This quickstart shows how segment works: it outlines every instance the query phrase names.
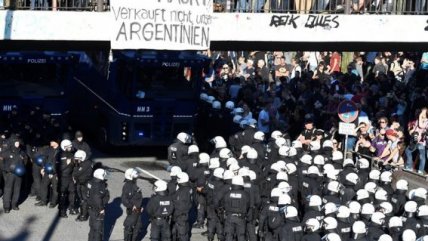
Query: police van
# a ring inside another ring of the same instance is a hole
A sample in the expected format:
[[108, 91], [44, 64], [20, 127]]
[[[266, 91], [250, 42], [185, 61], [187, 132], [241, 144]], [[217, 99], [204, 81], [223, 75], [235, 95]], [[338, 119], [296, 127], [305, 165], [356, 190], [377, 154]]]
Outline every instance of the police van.
[[130, 145], [168, 145], [180, 131], [192, 131], [197, 104], [197, 99], [200, 93], [204, 72], [208, 67], [210, 60], [206, 57], [190, 51], [134, 51], [111, 51], [107, 53], [86, 53], [81, 56], [78, 70], [74, 78], [73, 87], [71, 116], [74, 124], [90, 133], [95, 134], [100, 144], [123, 146]]

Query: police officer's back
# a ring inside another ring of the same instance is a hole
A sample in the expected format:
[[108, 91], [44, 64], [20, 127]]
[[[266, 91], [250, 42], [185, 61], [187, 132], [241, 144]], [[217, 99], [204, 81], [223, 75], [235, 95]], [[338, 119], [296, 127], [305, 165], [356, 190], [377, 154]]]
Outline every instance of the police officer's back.
[[142, 224], [141, 220], [142, 206], [143, 195], [141, 190], [138, 186], [136, 182], [136, 178], [138, 177], [138, 173], [136, 169], [131, 168], [125, 171], [125, 179], [124, 184], [122, 190], [122, 195], [121, 197], [122, 203], [126, 208], [126, 212], [127, 216], [124, 222], [124, 241], [133, 241], [137, 240]]
[[177, 138], [175, 142], [171, 144], [168, 148], [168, 160], [171, 166], [182, 166], [188, 153], [188, 146], [185, 144], [189, 144], [191, 141], [191, 136], [185, 133], [182, 132], [177, 135]]
[[107, 188], [106, 178], [107, 172], [103, 169], [100, 168], [95, 170], [93, 174], [93, 178], [87, 183], [87, 192], [89, 211], [89, 223], [90, 229], [88, 241], [102, 241], [104, 234], [104, 225], [105, 209], [108, 202], [110, 198], [110, 194]]
[[299, 217], [298, 212], [296, 208], [292, 206], [288, 206], [282, 211], [284, 212], [285, 220], [286, 220], [282, 227], [280, 232], [279, 235], [279, 240], [282, 241], [299, 241], [302, 239], [303, 235], [303, 227], [299, 220], [298, 215]]
[[79, 150], [85, 151], [86, 155], [88, 159], [91, 159], [92, 154], [91, 149], [87, 142], [86, 143], [83, 139], [83, 133], [80, 131], [76, 131], [75, 136], [75, 140], [72, 141], [73, 147], [76, 151]]

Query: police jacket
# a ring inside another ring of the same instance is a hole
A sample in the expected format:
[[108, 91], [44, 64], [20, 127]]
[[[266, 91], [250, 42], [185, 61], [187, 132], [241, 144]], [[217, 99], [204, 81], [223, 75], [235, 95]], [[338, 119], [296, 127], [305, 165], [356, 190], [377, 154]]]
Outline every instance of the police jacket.
[[105, 209], [105, 207], [108, 203], [110, 196], [109, 192], [107, 188], [107, 183], [104, 181], [94, 178], [92, 178], [87, 184], [87, 189], [88, 205], [89, 207], [97, 212], [99, 212]]
[[321, 239], [321, 237], [319, 233], [317, 232], [306, 233], [302, 238], [302, 241], [320, 241]]
[[205, 191], [207, 203], [207, 205], [214, 205], [214, 199], [217, 194], [218, 196], [218, 194], [221, 189], [223, 185], [223, 182], [217, 178], [213, 176], [211, 176], [208, 180], [206, 184], [204, 189]]
[[45, 161], [44, 165], [49, 163], [50, 164], [51, 164], [53, 168], [53, 172], [50, 174], [57, 174], [58, 165], [60, 161], [60, 149], [59, 147], [55, 148], [50, 147], [45, 150], [45, 154], [47, 157]]
[[315, 218], [316, 219], [320, 222], [324, 219], [324, 214], [320, 211], [310, 207], [306, 210], [302, 220], [302, 223], [306, 223], [307, 220], [311, 218]]
[[401, 241], [402, 234], [403, 230], [402, 227], [392, 227], [394, 228], [389, 228], [389, 232], [388, 232], [391, 237], [393, 241]]
[[213, 204], [215, 208], [223, 207], [222, 199], [226, 194], [227, 193], [231, 190], [231, 181], [226, 181], [228, 182], [223, 183], [222, 187], [219, 190], [214, 197], [214, 202]]
[[322, 194], [322, 184], [317, 177], [310, 175], [311, 176], [307, 176], [302, 179], [302, 187], [301, 189], [302, 197], [305, 198], [310, 195], [317, 195], [321, 196]]
[[422, 232], [423, 226], [419, 219], [418, 219], [414, 217], [409, 217], [407, 218], [403, 217], [403, 230], [407, 229], [411, 229], [414, 231], [415, 231], [417, 237], [420, 237]]
[[231, 190], [227, 192], [224, 196], [222, 200], [223, 206], [227, 215], [241, 215], [242, 218], [246, 218], [248, 214], [249, 209], [250, 205], [250, 198], [247, 193], [243, 188], [243, 187], [232, 185]]
[[172, 144], [168, 147], [168, 160], [170, 164], [170, 165], [182, 167], [188, 152], [188, 148], [187, 145], [186, 145], [180, 141], [177, 140], [177, 141]]
[[291, 219], [286, 219], [285, 224], [284, 223], [279, 234], [279, 240], [282, 241], [301, 241], [301, 240], [303, 236], [303, 227], [301, 223], [296, 220], [297, 221], [289, 220]]
[[284, 215], [280, 213], [280, 209], [275, 201], [262, 208], [260, 215], [259, 223], [260, 223], [261, 230], [264, 230], [264, 226], [265, 227], [272, 231], [278, 228], [280, 228], [284, 221]]
[[386, 233], [383, 231], [381, 226], [373, 223], [371, 223], [368, 227], [368, 240], [374, 241], [378, 241], [380, 236]]
[[182, 171], [188, 173], [190, 176], [189, 172], [190, 173], [197, 167], [198, 161], [198, 157], [199, 153], [190, 153], [192, 154], [188, 155], [184, 162], [185, 162], [183, 166], [184, 166], [184, 170], [182, 167]]
[[72, 143], [73, 148], [77, 151], [77, 150], [81, 150], [85, 152], [86, 154], [86, 158], [89, 159], [90, 159], [92, 154], [90, 146], [84, 141], [79, 142], [78, 140], [73, 140]]
[[177, 217], [181, 215], [187, 215], [192, 207], [193, 201], [193, 190], [188, 183], [184, 184], [179, 184], [178, 188], [174, 195], [172, 196], [173, 200], [174, 208], [174, 217]]
[[131, 209], [135, 206], [139, 212], [142, 205], [143, 196], [142, 193], [141, 189], [137, 186], [136, 180], [125, 180], [124, 187], [123, 185], [121, 200], [122, 198], [122, 203], [127, 209]]
[[338, 218], [337, 223], [338, 221], [338, 225], [337, 227], [338, 233], [340, 236], [342, 241], [346, 241], [350, 240], [352, 232], [352, 225], [351, 221], [347, 220], [342, 220]]
[[[66, 152], [62, 152], [60, 156], [60, 163], [59, 165], [60, 171], [59, 175], [62, 177], [66, 178], [71, 177], [73, 172], [74, 166], [74, 156], [72, 152], [70, 152], [64, 151]], [[70, 161], [69, 165], [68, 163], [67, 165], [67, 161]]]
[[242, 146], [246, 145], [251, 146], [253, 142], [254, 138], [254, 135], [257, 131], [257, 129], [252, 127], [248, 127], [244, 129], [245, 130], [241, 132], [240, 143]]
[[3, 170], [6, 172], [14, 172], [17, 165], [21, 165], [24, 166], [26, 161], [26, 157], [25, 153], [18, 148], [12, 147], [6, 151], [1, 154], [1, 156], [3, 164]]
[[398, 190], [391, 196], [391, 204], [392, 204], [395, 216], [401, 216], [404, 212], [404, 206], [407, 201], [406, 191], [402, 191]]
[[168, 195], [174, 195], [176, 191], [177, 187], [177, 179], [176, 177], [172, 177], [172, 178], [167, 184]]
[[90, 160], [85, 160], [85, 161], [77, 163], [76, 164], [74, 167], [72, 175], [77, 184], [81, 184], [80, 185], [87, 183], [92, 177], [92, 174], [93, 170], [92, 163]]
[[146, 210], [148, 214], [151, 218], [167, 218], [171, 216], [174, 210], [174, 206], [172, 198], [164, 193], [166, 192], [158, 192], [151, 197], [147, 205]]

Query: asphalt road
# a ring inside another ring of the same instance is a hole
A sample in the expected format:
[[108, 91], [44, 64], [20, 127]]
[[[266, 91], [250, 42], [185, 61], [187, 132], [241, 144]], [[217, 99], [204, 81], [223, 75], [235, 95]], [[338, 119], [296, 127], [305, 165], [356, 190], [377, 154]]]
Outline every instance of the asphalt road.
[[[75, 222], [75, 216], [69, 215], [69, 218], [63, 219], [59, 218], [58, 213], [58, 208], [50, 209], [47, 207], [35, 207], [36, 199], [28, 197], [23, 200], [19, 207], [19, 211], [12, 211], [8, 214], [4, 213], [2, 200], [0, 203], [0, 241], [82, 241], [88, 239], [89, 227], [89, 222]], [[156, 148], [140, 149], [128, 150], [130, 149], [115, 150], [107, 154], [99, 152], [94, 152], [97, 157], [93, 160], [109, 167], [124, 170], [128, 168], [137, 166], [149, 171], [160, 178], [167, 180], [169, 179], [169, 175], [164, 168], [166, 164], [165, 158], [166, 148], [162, 149]], [[108, 180], [108, 185], [110, 192], [110, 201], [106, 210], [105, 233], [105, 240], [116, 241], [123, 240], [123, 223], [126, 216], [124, 207], [122, 206], [120, 197], [124, 178], [123, 173], [115, 172], [110, 172]], [[151, 183], [147, 180], [139, 179], [138, 184], [143, 191], [144, 201], [145, 205], [153, 192]], [[149, 240], [149, 234], [150, 228], [147, 215], [143, 212], [143, 227], [142, 240]], [[193, 230], [192, 240], [207, 240], [199, 234], [204, 230]]]

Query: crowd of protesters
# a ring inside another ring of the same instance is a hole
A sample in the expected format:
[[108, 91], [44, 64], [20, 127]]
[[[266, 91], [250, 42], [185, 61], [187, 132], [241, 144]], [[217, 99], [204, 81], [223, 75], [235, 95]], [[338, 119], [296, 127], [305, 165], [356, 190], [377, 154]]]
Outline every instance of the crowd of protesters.
[[[258, 128], [266, 134], [274, 130], [278, 130], [289, 135], [293, 139], [298, 137], [307, 118], [313, 120], [314, 129], [325, 131], [321, 138], [334, 140], [344, 150], [343, 136], [338, 134], [339, 119], [337, 113], [338, 104], [344, 100], [353, 101], [359, 109], [359, 116], [356, 122], [355, 136], [350, 136], [347, 145], [347, 150], [357, 152], [376, 160], [391, 162], [425, 175], [427, 116], [427, 94], [428, 53], [380, 52], [361, 52], [357, 53], [347, 52], [266, 52], [256, 51], [251, 53], [241, 52], [222, 52], [210, 53], [214, 60], [212, 68], [206, 76], [204, 90], [209, 98], [201, 102], [211, 105], [201, 117], [219, 127], [201, 132], [202, 136], [212, 137], [217, 135], [212, 131], [221, 130], [221, 136], [226, 138], [239, 128], [227, 124], [232, 121], [239, 125], [240, 121], [254, 119], [259, 121]], [[226, 105], [229, 100], [233, 105]]]

